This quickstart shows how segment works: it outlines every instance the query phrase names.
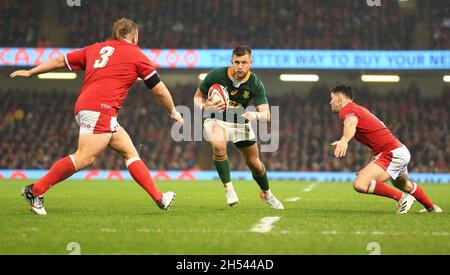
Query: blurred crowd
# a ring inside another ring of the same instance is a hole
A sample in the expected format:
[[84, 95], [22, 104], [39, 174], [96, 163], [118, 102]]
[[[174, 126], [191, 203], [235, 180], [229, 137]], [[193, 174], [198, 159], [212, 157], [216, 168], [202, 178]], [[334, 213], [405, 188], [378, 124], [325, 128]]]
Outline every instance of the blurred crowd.
[[[328, 171], [357, 171], [363, 168], [372, 158], [372, 153], [368, 148], [353, 140], [349, 143], [348, 156], [342, 159], [336, 159], [333, 154], [333, 149], [329, 144], [342, 137], [342, 123], [339, 119], [337, 114], [330, 111], [329, 103], [330, 99], [329, 87], [319, 86], [311, 90], [306, 98], [293, 91], [287, 96], [272, 98], [269, 103], [280, 106], [280, 148], [275, 154], [263, 154], [271, 170]], [[382, 121], [410, 150], [412, 157], [409, 168], [413, 172], [450, 172], [450, 122], [449, 118], [450, 108], [450, 89], [444, 90], [438, 98], [423, 97], [418, 89], [413, 84], [408, 90], [391, 91], [387, 94], [382, 94], [371, 91], [366, 87], [356, 88], [355, 102], [366, 107]]]
[[[78, 134], [78, 130], [72, 111], [77, 95], [61, 91], [40, 92], [28, 90], [0, 90], [0, 169], [47, 169], [59, 158], [75, 151]], [[268, 170], [317, 171], [358, 171], [371, 159], [371, 152], [354, 140], [350, 144], [347, 157], [339, 160], [333, 157], [333, 151], [329, 144], [340, 138], [342, 131], [342, 124], [336, 114], [329, 110], [329, 87], [317, 86], [309, 91], [306, 97], [297, 91], [287, 91], [281, 95], [268, 97], [271, 105], [280, 107], [280, 141], [278, 150], [273, 153], [261, 153]], [[380, 94], [363, 87], [356, 89], [356, 102], [367, 107], [387, 125], [411, 151], [412, 157], [409, 169], [414, 172], [450, 172], [450, 123], [449, 119], [450, 103], [450, 90], [443, 91], [440, 97], [424, 97], [413, 84], [409, 89]], [[199, 163], [206, 158], [207, 166], [203, 169], [213, 169], [208, 143], [190, 141], [176, 142], [171, 139], [171, 125], [169, 117], [156, 103], [141, 83], [132, 89], [120, 113], [119, 122], [129, 133], [142, 158], [150, 169], [171, 170], [199, 169]], [[111, 150], [107, 149], [97, 160], [90, 169], [126, 169], [123, 160]], [[179, 85], [170, 88], [176, 105], [184, 105], [193, 108], [192, 98], [196, 89], [195, 85]], [[238, 152], [233, 146], [229, 146], [229, 155], [233, 170], [247, 170]]]
[[0, 7], [0, 26], [1, 30], [0, 35], [0, 47], [12, 47], [16, 46], [27, 47], [37, 47], [39, 38], [38, 37], [42, 19], [41, 14], [41, 7], [42, 2], [38, 1], [26, 1], [2, 0]]
[[[383, 49], [387, 50], [404, 49], [412, 49], [414, 39], [423, 39], [415, 36], [419, 19], [426, 22], [422, 35], [430, 42], [424, 46], [433, 49], [448, 49], [450, 20], [449, 14], [450, 2], [441, 0], [417, 0], [418, 13], [407, 13], [401, 10], [398, 1], [382, 1], [382, 7], [369, 7], [366, 0], [352, 1], [312, 0], [212, 0], [205, 1], [193, 0], [130, 0], [126, 1], [112, 0], [81, 1], [81, 7], [70, 7], [62, 0], [51, 4], [47, 2], [44, 10], [42, 1], [24, 0], [20, 1], [3, 0], [0, 8], [1, 46], [30, 46], [81, 47], [87, 44], [104, 40], [110, 36], [112, 23], [118, 18], [127, 17], [136, 21], [141, 27], [140, 46], [147, 48], [232, 48], [239, 44], [246, 44], [253, 48], [294, 49]], [[40, 26], [47, 22], [47, 33], [52, 30], [52, 37], [43, 37]]]
[[[73, 110], [77, 95], [61, 91], [40, 92], [27, 90], [0, 90], [0, 168], [22, 169], [27, 168], [39, 169], [48, 168], [59, 158], [69, 154], [75, 152], [77, 143], [79, 129], [74, 119]], [[147, 90], [140, 86], [141, 88], [134, 88], [128, 97], [119, 117], [119, 123], [127, 130], [143, 160], [153, 169], [190, 169], [195, 168], [196, 144], [192, 142], [176, 143], [170, 138], [170, 120], [161, 107], [156, 104]], [[97, 160], [91, 168], [126, 169], [123, 160], [112, 149], [107, 149]], [[188, 102], [178, 101], [178, 104], [184, 104]]]
[[[431, 15], [432, 23], [431, 21], [432, 35], [432, 48], [437, 49], [448, 50], [450, 47], [450, 1], [435, 0], [431, 0]], [[445, 2], [447, 4], [441, 4]]]

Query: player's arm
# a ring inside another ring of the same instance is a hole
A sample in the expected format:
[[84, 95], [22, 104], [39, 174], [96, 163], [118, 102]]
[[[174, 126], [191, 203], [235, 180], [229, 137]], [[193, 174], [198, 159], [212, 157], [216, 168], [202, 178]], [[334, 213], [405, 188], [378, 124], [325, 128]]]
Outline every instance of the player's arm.
[[257, 112], [246, 112], [241, 116], [245, 118], [245, 119], [249, 121], [257, 120], [266, 121], [264, 122], [270, 121], [271, 117], [270, 114], [270, 110], [267, 97], [266, 98], [266, 93], [265, 88], [263, 84], [259, 79], [254, 90], [255, 96], [254, 94], [253, 100], [257, 110]]
[[29, 78], [37, 74], [45, 73], [58, 69], [66, 67], [66, 65], [63, 54], [60, 57], [49, 60], [44, 62], [33, 68], [29, 70], [17, 70], [10, 74], [10, 78], [19, 77], [25, 77]]
[[161, 80], [158, 74], [154, 65], [144, 53], [139, 49], [134, 54], [136, 61], [136, 71], [139, 77], [142, 79], [152, 95], [156, 100], [166, 111], [174, 121], [181, 123], [184, 122], [182, 117], [180, 113], [176, 111], [174, 103], [171, 95], [169, 91], [165, 85]]
[[269, 104], [261, 104], [256, 106], [257, 112], [253, 112], [249, 111], [245, 112], [242, 116], [243, 117], [249, 121], [257, 120], [266, 121], [266, 122], [270, 121], [271, 118]]
[[194, 101], [194, 107], [195, 107], [203, 111], [205, 106], [206, 97], [204, 93], [199, 89], [197, 89], [196, 93], [195, 93], [193, 101]]
[[336, 146], [335, 151], [334, 153], [337, 158], [342, 157], [346, 155], [346, 152], [348, 147], [348, 143], [354, 136], [356, 132], [356, 128], [358, 123], [358, 119], [356, 116], [352, 115], [353, 116], [348, 116], [344, 121], [344, 126], [343, 135], [340, 140], [336, 141], [331, 144], [332, 146]]
[[162, 81], [158, 81], [158, 83], [151, 88], [150, 91], [151, 93], [158, 102], [170, 115], [173, 120], [180, 123], [183, 123], [183, 119], [181, 115], [178, 111], [176, 111], [174, 103], [171, 95], [169, 91], [165, 85]]

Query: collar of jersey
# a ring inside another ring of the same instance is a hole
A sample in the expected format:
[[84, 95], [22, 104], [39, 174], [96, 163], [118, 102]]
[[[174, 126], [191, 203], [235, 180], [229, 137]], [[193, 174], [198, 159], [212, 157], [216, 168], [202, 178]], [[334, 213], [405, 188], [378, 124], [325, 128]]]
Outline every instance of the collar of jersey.
[[127, 39], [124, 38], [120, 39], [130, 44], [134, 44], [132, 42]]
[[238, 83], [237, 79], [236, 81], [232, 75], [232, 69], [230, 66], [227, 73], [230, 80], [232, 80], [233, 84], [233, 86], [237, 88], [242, 84], [248, 81], [251, 75], [251, 72], [249, 71], [243, 80], [239, 81]]

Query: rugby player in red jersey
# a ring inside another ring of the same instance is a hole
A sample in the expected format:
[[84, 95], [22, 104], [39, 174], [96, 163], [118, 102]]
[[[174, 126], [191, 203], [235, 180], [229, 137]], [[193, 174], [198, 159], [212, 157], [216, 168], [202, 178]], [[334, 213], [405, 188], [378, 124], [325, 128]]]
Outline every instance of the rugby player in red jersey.
[[33, 184], [27, 186], [21, 191], [35, 213], [41, 215], [46, 215], [43, 194], [54, 185], [68, 178], [77, 172], [91, 165], [99, 154], [108, 146], [120, 154], [124, 160], [128, 170], [133, 178], [152, 198], [161, 209], [168, 210], [175, 197], [175, 192], [161, 193], [154, 183], [147, 167], [140, 159], [138, 153], [125, 129], [120, 126], [117, 121], [117, 115], [131, 87], [139, 77], [143, 80], [158, 103], [162, 105], [174, 121], [182, 123], [183, 119], [175, 109], [171, 94], [159, 77], [155, 67], [138, 46], [138, 25], [131, 20], [123, 18], [114, 23], [112, 33], [112, 39], [104, 42], [93, 44], [84, 48], [45, 62], [29, 70], [21, 70], [13, 72], [9, 77], [28, 77], [66, 67], [70, 70], [85, 70], [85, 75], [79, 96], [74, 109], [74, 115], [80, 129], [77, 151], [73, 154], [60, 159], [54, 164], [45, 176]]
[[[417, 199], [425, 208], [421, 212], [443, 212], [438, 206], [432, 203], [421, 187], [417, 184], [408, 180], [408, 173], [407, 166], [410, 160], [410, 153], [406, 146], [401, 143], [380, 120], [365, 108], [353, 102], [354, 95], [351, 87], [345, 85], [341, 85], [331, 89], [331, 99], [330, 103], [332, 112], [337, 112], [344, 125], [343, 134], [341, 139], [332, 143], [335, 148], [334, 154], [336, 158], [344, 157], [347, 151], [348, 143], [353, 137], [358, 141], [371, 149], [374, 157], [373, 161], [361, 170], [358, 174], [353, 184], [353, 188], [358, 192], [368, 194], [372, 194], [387, 197], [397, 201], [399, 208], [397, 214], [406, 214]], [[398, 190], [387, 185], [383, 182], [390, 180]]]

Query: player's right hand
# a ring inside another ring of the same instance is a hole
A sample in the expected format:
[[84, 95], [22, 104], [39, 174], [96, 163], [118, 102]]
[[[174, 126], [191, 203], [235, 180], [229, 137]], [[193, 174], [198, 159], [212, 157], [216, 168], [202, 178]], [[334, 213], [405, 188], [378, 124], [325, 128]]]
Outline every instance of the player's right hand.
[[17, 70], [19, 71], [14, 71], [14, 72], [10, 74], [10, 78], [19, 77], [24, 77], [28, 78], [32, 77], [32, 75], [29, 70]]
[[340, 141], [336, 141], [332, 143], [331, 142], [331, 146], [336, 146], [334, 154], [337, 158], [343, 157], [347, 154], [346, 153], [348, 146], [348, 142], [342, 141], [344, 140], [338, 140]]
[[207, 99], [203, 106], [204, 110], [204, 111], [215, 112], [222, 112], [224, 111], [226, 107], [225, 103], [221, 102], [214, 103]]

